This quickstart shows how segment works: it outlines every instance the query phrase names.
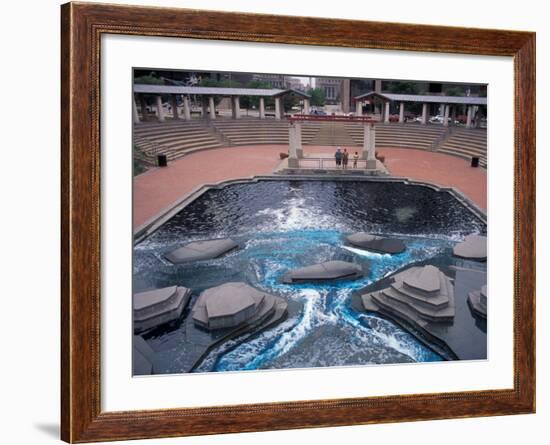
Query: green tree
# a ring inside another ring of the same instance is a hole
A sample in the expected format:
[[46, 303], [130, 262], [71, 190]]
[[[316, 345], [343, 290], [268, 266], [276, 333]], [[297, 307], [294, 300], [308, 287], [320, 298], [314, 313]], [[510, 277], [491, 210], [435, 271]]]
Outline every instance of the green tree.
[[311, 105], [316, 106], [324, 106], [326, 101], [326, 97], [324, 92], [322, 89], [318, 88], [313, 88], [315, 89], [308, 89], [307, 94], [311, 96]]
[[[259, 96], [244, 96], [240, 99], [242, 103], [245, 108], [259, 108]], [[272, 88], [270, 83], [264, 82], [257, 80], [252, 80], [246, 84], [246, 88], [257, 89], [270, 89]]]
[[418, 94], [418, 85], [416, 82], [400, 81], [392, 81], [388, 83], [388, 89], [390, 93], [403, 94]]
[[134, 83], [137, 84], [142, 84], [159, 85], [163, 85], [165, 84], [164, 80], [158, 77], [156, 77], [153, 73], [151, 74], [137, 77], [134, 79]]

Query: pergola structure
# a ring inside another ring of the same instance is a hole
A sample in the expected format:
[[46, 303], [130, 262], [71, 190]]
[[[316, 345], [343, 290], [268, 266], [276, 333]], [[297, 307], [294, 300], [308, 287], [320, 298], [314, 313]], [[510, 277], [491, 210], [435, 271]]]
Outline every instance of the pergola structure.
[[362, 116], [363, 102], [376, 103], [382, 103], [384, 107], [383, 120], [385, 123], [389, 123], [390, 109], [390, 102], [399, 102], [399, 123], [404, 123], [404, 109], [405, 103], [422, 103], [422, 114], [421, 123], [425, 125], [428, 120], [428, 104], [440, 104], [443, 108], [443, 125], [448, 126], [448, 119], [451, 112], [451, 107], [454, 107], [453, 115], [455, 114], [457, 106], [467, 106], [467, 114], [466, 127], [470, 128], [477, 125], [475, 117], [482, 106], [487, 106], [487, 97], [456, 96], [422, 95], [369, 92], [354, 97], [356, 108], [356, 116]]
[[202, 115], [211, 119], [216, 119], [216, 112], [215, 97], [231, 98], [232, 114], [233, 119], [240, 119], [240, 96], [252, 96], [259, 97], [259, 119], [265, 119], [265, 98], [273, 98], [275, 105], [275, 119], [279, 120], [285, 115], [281, 102], [282, 97], [289, 94], [295, 94], [304, 100], [303, 112], [308, 115], [310, 111], [310, 95], [297, 90], [238, 88], [187, 86], [157, 85], [149, 84], [134, 84], [133, 117], [135, 123], [140, 123], [140, 118], [136, 101], [140, 102], [141, 113], [145, 117], [146, 105], [144, 95], [152, 95], [156, 97], [156, 106], [158, 121], [165, 121], [165, 116], [161, 101], [163, 96], [170, 96], [174, 119], [180, 119], [177, 102], [179, 96], [183, 100], [183, 120], [191, 120], [190, 95], [201, 96], [202, 102]]
[[375, 154], [375, 128], [374, 124], [376, 121], [370, 118], [366, 117], [336, 116], [315, 116], [302, 114], [292, 116], [289, 120], [289, 149], [288, 168], [299, 168], [299, 159], [303, 158], [303, 152], [301, 132], [301, 122], [316, 121], [353, 122], [363, 123], [364, 135], [362, 153], [361, 159], [366, 160], [366, 168], [372, 170], [376, 170], [377, 166]]

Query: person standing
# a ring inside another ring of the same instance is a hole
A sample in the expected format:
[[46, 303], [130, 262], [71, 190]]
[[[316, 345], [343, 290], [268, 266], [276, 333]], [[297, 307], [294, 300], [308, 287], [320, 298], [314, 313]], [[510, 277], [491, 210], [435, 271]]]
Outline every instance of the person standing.
[[347, 151], [347, 149], [344, 149], [344, 151], [342, 155], [342, 160], [343, 168], [346, 169], [347, 169], [348, 162], [349, 158], [349, 154]]
[[353, 168], [357, 168], [357, 164], [359, 157], [358, 152], [356, 151], [353, 156]]
[[342, 153], [340, 147], [338, 147], [335, 154], [335, 159], [336, 165], [338, 168], [341, 164], [342, 160]]

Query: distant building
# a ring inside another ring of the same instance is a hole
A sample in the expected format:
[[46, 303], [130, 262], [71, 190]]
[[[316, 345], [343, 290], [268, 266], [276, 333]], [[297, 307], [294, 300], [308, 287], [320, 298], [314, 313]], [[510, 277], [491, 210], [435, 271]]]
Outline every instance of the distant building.
[[327, 104], [335, 104], [339, 102], [340, 98], [340, 94], [342, 79], [340, 78], [336, 78], [320, 77], [315, 79], [315, 83], [316, 87], [320, 89], [324, 92]]
[[285, 80], [286, 76], [278, 74], [253, 74], [252, 79], [253, 80], [268, 83], [273, 88], [282, 89], [286, 89], [286, 85]]
[[305, 86], [301, 81], [299, 78], [287, 76], [285, 78], [285, 88], [287, 89], [291, 89], [301, 91], [305, 91]]

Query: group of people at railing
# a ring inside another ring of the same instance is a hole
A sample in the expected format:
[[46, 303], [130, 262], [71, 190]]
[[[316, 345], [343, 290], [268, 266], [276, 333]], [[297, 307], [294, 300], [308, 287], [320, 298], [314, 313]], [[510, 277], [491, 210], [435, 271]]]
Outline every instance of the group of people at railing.
[[[342, 152], [341, 147], [337, 147], [337, 149], [334, 155], [337, 169], [340, 165], [343, 169], [347, 169], [350, 155], [350, 154], [345, 147]], [[353, 164], [353, 168], [357, 168], [357, 164], [359, 159], [359, 155], [356, 150], [352, 156]]]

